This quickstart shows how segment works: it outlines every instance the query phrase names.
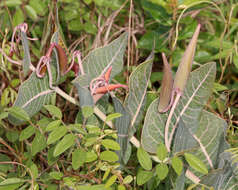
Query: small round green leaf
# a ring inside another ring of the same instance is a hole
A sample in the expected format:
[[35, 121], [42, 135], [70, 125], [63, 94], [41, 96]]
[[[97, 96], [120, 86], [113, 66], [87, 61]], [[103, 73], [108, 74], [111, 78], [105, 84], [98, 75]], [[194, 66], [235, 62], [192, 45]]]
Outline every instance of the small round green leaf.
[[126, 176], [123, 180], [123, 184], [129, 184], [133, 181], [133, 177], [130, 175]]
[[161, 163], [157, 165], [156, 168], [156, 173], [160, 180], [162, 180], [166, 178], [168, 174], [168, 170], [169, 172], [168, 167], [166, 164], [162, 163]]
[[30, 137], [34, 134], [36, 130], [35, 127], [31, 126], [28, 126], [28, 127], [21, 131], [19, 138], [19, 141], [22, 141], [29, 138]]
[[109, 151], [103, 151], [102, 153], [101, 151], [100, 158], [100, 159], [106, 161], [111, 162], [115, 162], [119, 160], [117, 159], [119, 159], [117, 154], [115, 152]]
[[172, 165], [172, 166], [174, 170], [178, 175], [178, 176], [181, 175], [183, 168], [183, 164], [182, 160], [178, 157], [174, 156], [176, 157], [173, 157], [171, 161]]
[[72, 134], [67, 134], [56, 146], [55, 150], [54, 151], [54, 155], [55, 157], [59, 155], [65, 151], [73, 145], [74, 145], [75, 141], [75, 136]]
[[139, 149], [138, 147], [137, 153], [137, 157], [141, 166], [146, 170], [151, 170], [152, 168], [152, 161], [149, 155], [145, 150], [140, 147]]
[[76, 149], [72, 154], [72, 166], [75, 171], [77, 169], [85, 163], [87, 157], [87, 153], [82, 149]]
[[121, 185], [119, 185], [118, 188], [118, 190], [126, 190], [125, 186]]
[[203, 174], [207, 174], [208, 173], [208, 169], [207, 169], [205, 164], [197, 157], [192, 154], [188, 153], [185, 153], [184, 155], [186, 160], [191, 167], [197, 171]]
[[148, 181], [153, 177], [153, 172], [149, 171], [138, 170], [140, 171], [137, 173], [137, 178], [136, 176], [137, 181], [137, 185], [142, 185]]
[[60, 180], [63, 176], [64, 175], [60, 172], [50, 172], [50, 174], [49, 175], [53, 178], [57, 180]]
[[30, 167], [30, 169], [34, 179], [36, 179], [37, 178], [39, 173], [38, 174], [38, 169], [36, 165], [37, 164], [32, 163]]
[[51, 122], [47, 125], [46, 130], [46, 131], [50, 131], [54, 130], [60, 126], [61, 122], [61, 120], [56, 120]]
[[47, 146], [45, 136], [38, 131], [36, 131], [36, 134], [32, 143], [31, 150], [32, 148], [32, 153], [33, 157], [35, 155], [42, 150]]
[[62, 127], [59, 127], [52, 131], [49, 136], [47, 141], [47, 145], [49, 145], [55, 142], [65, 135], [67, 132], [67, 128], [64, 126], [60, 126]]
[[86, 162], [92, 162], [96, 160], [97, 158], [97, 154], [96, 154], [93, 152], [87, 152], [86, 155]]
[[101, 142], [104, 147], [109, 149], [116, 150], [120, 150], [120, 146], [116, 141], [109, 139], [104, 139], [106, 140], [102, 140], [102, 142]]
[[118, 176], [114, 175], [110, 177], [107, 181], [105, 185], [106, 188], [110, 187], [113, 183], [114, 184], [117, 178], [117, 177]]
[[106, 123], [108, 121], [112, 121], [114, 119], [118, 118], [122, 116], [122, 114], [118, 113], [114, 113], [109, 115], [106, 117]]
[[163, 143], [159, 144], [159, 145], [157, 149], [157, 157], [160, 158], [158, 159], [162, 161], [167, 157], [168, 153], [167, 149]]
[[47, 112], [48, 110], [50, 114], [55, 117], [59, 119], [62, 119], [62, 115], [61, 110], [57, 107], [53, 105], [47, 105], [43, 106], [47, 109]]

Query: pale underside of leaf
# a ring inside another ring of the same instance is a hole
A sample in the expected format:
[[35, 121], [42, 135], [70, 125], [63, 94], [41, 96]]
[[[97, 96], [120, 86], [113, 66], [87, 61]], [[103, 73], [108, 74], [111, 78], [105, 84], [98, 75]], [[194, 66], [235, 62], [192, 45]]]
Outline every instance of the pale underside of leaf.
[[115, 119], [115, 126], [117, 131], [117, 135], [118, 135], [117, 141], [119, 144], [121, 149], [118, 151], [117, 152], [117, 153], [119, 157], [119, 161], [121, 164], [125, 164], [124, 163], [123, 159], [128, 146], [129, 140], [128, 133], [130, 122], [131, 120], [130, 115], [125, 108], [118, 98], [114, 97], [113, 98], [113, 102], [115, 110], [115, 112], [123, 114], [122, 115], [122, 116], [118, 118]]
[[127, 97], [126, 96], [125, 105], [127, 109], [128, 109], [131, 116], [131, 120], [130, 129], [131, 130], [130, 135], [134, 133], [136, 125], [141, 121], [144, 112], [144, 108], [146, 99], [146, 94], [151, 72], [153, 60], [153, 56], [149, 56], [151, 57], [148, 59], [143, 63], [139, 65], [136, 69], [131, 75], [129, 81], [129, 93]]
[[[47, 74], [44, 78], [41, 79], [37, 77], [35, 73], [32, 73], [28, 80], [27, 80], [20, 86], [17, 98], [14, 104], [14, 106], [18, 106], [22, 108], [27, 112], [30, 117], [37, 113], [37, 112], [41, 110], [42, 106], [49, 103], [50, 102], [50, 98], [53, 92], [53, 91], [49, 89], [49, 83]], [[9, 116], [9, 120], [13, 123], [21, 123], [20, 121], [13, 118], [14, 117]]]
[[105, 73], [107, 69], [111, 66], [112, 66], [111, 77], [112, 79], [116, 74], [120, 73], [123, 67], [123, 58], [127, 43], [127, 33], [124, 33], [118, 38], [109, 44], [103, 47], [99, 48], [96, 49], [90, 52], [82, 61], [83, 67], [85, 74], [86, 75], [81, 75], [76, 78], [73, 82], [78, 84], [82, 87], [87, 87], [91, 81], [91, 80], [100, 76]]
[[21, 31], [21, 36], [22, 42], [24, 53], [23, 64], [23, 68], [24, 76], [26, 76], [30, 69], [31, 60], [30, 55], [29, 47], [27, 38], [26, 33], [25, 33]]
[[[216, 66], [215, 63], [209, 63], [202, 66], [191, 73], [188, 83], [183, 95], [180, 100], [176, 108], [171, 121], [170, 128], [171, 130], [175, 124], [177, 125], [181, 117], [186, 126], [188, 126], [193, 134], [197, 129], [202, 109], [206, 103], [210, 95], [215, 77]], [[158, 103], [158, 99], [152, 102], [147, 112], [142, 132], [142, 144], [146, 151], [153, 153], [156, 153], [157, 146], [160, 142], [164, 142], [164, 128], [167, 117], [167, 114], [159, 114], [157, 110]]]

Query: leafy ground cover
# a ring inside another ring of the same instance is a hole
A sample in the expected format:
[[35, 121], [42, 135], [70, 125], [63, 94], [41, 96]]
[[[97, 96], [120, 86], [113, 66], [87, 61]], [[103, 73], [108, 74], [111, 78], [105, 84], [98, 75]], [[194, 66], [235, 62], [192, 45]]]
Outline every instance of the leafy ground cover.
[[179, 0], [142, 0], [138, 1], [128, 0], [82, 0], [78, 1], [66, 0], [2, 0], [0, 4], [0, 54], [1, 58], [0, 73], [0, 189], [93, 189], [169, 189], [213, 189], [220, 190], [237, 189], [238, 179], [237, 175], [238, 143], [238, 76], [237, 27], [237, 18], [238, 4], [232, 0], [223, 1]]

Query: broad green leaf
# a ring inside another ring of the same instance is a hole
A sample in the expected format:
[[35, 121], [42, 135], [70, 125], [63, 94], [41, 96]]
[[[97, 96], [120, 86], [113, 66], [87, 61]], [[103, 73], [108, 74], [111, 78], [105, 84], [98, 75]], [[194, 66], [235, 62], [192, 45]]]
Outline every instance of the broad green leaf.
[[[115, 112], [120, 113], [122, 116], [118, 118], [115, 119], [115, 127], [117, 131], [117, 137], [118, 135], [117, 141], [120, 146], [120, 151], [117, 152], [117, 153], [119, 157], [119, 163], [124, 164], [124, 160], [128, 146], [129, 141], [128, 137], [130, 122], [131, 121], [130, 114], [126, 109], [125, 107], [118, 98], [114, 97], [112, 99], [113, 101]], [[130, 154], [128, 157], [129, 158]]]
[[121, 113], [113, 113], [111, 114], [106, 117], [106, 121], [111, 121], [122, 116]]
[[114, 184], [117, 178], [117, 175], [114, 175], [110, 177], [107, 181], [105, 185], [105, 187], [109, 187]]
[[[14, 104], [14, 106], [16, 106], [20, 107], [25, 110], [30, 117], [37, 113], [41, 109], [44, 104], [46, 104], [50, 103], [50, 98], [53, 92], [53, 91], [49, 89], [49, 82], [48, 75], [47, 75], [43, 78], [38, 78], [35, 73], [32, 73], [30, 77], [21, 85], [18, 92], [18, 96]], [[14, 124], [21, 124], [22, 120], [17, 119], [14, 115], [9, 115], [9, 121]]]
[[137, 183], [137, 185], [142, 185], [148, 181], [153, 177], [153, 172], [147, 171], [139, 170], [136, 177]]
[[47, 105], [43, 106], [47, 109], [47, 112], [48, 110], [50, 114], [55, 117], [59, 119], [62, 119], [62, 114], [61, 110], [57, 107], [53, 105]]
[[[50, 89], [49, 84], [49, 79], [48, 74], [47, 72], [43, 78], [38, 78], [35, 73], [34, 71], [27, 80], [23, 82], [19, 89], [17, 98], [15, 102], [14, 101], [14, 106], [16, 106], [20, 107], [26, 111], [28, 113], [29, 117], [31, 117], [35, 114], [40, 111], [43, 105], [48, 104], [50, 103], [51, 97], [54, 91]], [[57, 72], [57, 65], [59, 65], [58, 61], [59, 60], [54, 57], [57, 57], [53, 51], [50, 64], [52, 65], [51, 69], [52, 73], [52, 81], [54, 86], [56, 81], [57, 82], [56, 76]], [[9, 121], [13, 124], [18, 124], [18, 125], [22, 123], [22, 121], [18, 119], [11, 115], [9, 115]], [[58, 41], [58, 31], [56, 31], [53, 36], [51, 40], [53, 42], [57, 43]]]
[[168, 152], [164, 144], [163, 143], [159, 144], [159, 145], [157, 149], [157, 157], [160, 158], [158, 159], [162, 161], [168, 156]]
[[111, 151], [103, 151], [102, 153], [101, 151], [100, 158], [100, 159], [106, 161], [110, 162], [114, 162], [118, 161], [119, 158], [118, 157], [116, 153]]
[[226, 152], [223, 153], [219, 155], [218, 166], [217, 170], [215, 170], [211, 172], [205, 176], [201, 178], [201, 184], [204, 184], [210, 187], [213, 187], [213, 190], [215, 189], [228, 190], [234, 190], [238, 188], [237, 168], [237, 164], [233, 164], [232, 161], [230, 153]]
[[133, 177], [130, 175], [126, 176], [123, 180], [123, 184], [129, 184], [133, 181]]
[[140, 164], [145, 170], [151, 170], [152, 168], [152, 161], [149, 155], [145, 150], [140, 147], [140, 148], [137, 149], [137, 157]]
[[180, 175], [176, 178], [175, 185], [174, 189], [172, 190], [180, 190], [185, 189], [185, 179], [186, 179], [184, 170], [183, 170], [181, 175]]
[[23, 48], [24, 53], [23, 64], [23, 71], [25, 78], [30, 70], [31, 59], [30, 54], [29, 46], [28, 44], [28, 40], [25, 32], [19, 32], [21, 33], [21, 37]]
[[52, 131], [49, 136], [47, 140], [47, 145], [49, 145], [55, 142], [65, 135], [67, 132], [67, 128], [65, 126], [61, 126], [57, 128]]
[[97, 158], [97, 154], [96, 154], [93, 152], [87, 152], [86, 155], [86, 162], [91, 162], [96, 160]]
[[127, 43], [127, 33], [124, 33], [118, 38], [109, 44], [103, 47], [98, 48], [90, 52], [82, 61], [82, 62], [84, 69], [85, 75], [81, 75], [76, 78], [73, 82], [74, 84], [78, 84], [82, 87], [88, 86], [91, 80], [95, 78], [100, 76], [109, 66], [112, 66], [111, 78], [113, 78], [116, 74], [120, 73], [123, 67], [123, 58]]
[[129, 80], [129, 93], [125, 100], [125, 106], [126, 108], [129, 112], [131, 116], [130, 131], [130, 135], [133, 135], [136, 130], [136, 127], [141, 121], [142, 120], [145, 107], [146, 99], [147, 88], [149, 83], [151, 72], [153, 60], [154, 56], [152, 51], [150, 56], [147, 59], [147, 60], [138, 66], [136, 68], [131, 74]]
[[[194, 132], [197, 128], [203, 107], [206, 103], [210, 95], [213, 85], [215, 77], [216, 69], [216, 63], [208, 63], [195, 70], [191, 73], [185, 90], [182, 97], [181, 97], [173, 115], [172, 120], [170, 124], [170, 129], [172, 129], [177, 121], [178, 118], [181, 118], [187, 127], [188, 125], [191, 132]], [[164, 129], [166, 121], [168, 116], [167, 113], [163, 114], [158, 114], [158, 98], [151, 103], [151, 104], [147, 111], [143, 128], [142, 133], [142, 145], [145, 150], [152, 153], [156, 153], [157, 147], [159, 143], [164, 143]]]
[[[207, 168], [213, 168], [219, 159], [219, 154], [224, 151], [227, 147], [225, 137], [225, 130], [227, 126], [226, 122], [224, 120], [217, 116], [204, 110], [201, 114], [197, 129], [195, 133], [191, 131], [189, 127], [188, 128], [181, 119], [178, 126], [177, 132], [175, 136], [173, 150], [174, 153], [183, 151], [188, 150], [195, 150], [191, 153], [196, 156], [205, 163]], [[202, 173], [194, 173], [198, 176]], [[198, 144], [198, 140], [200, 141]]]
[[54, 179], [59, 180], [63, 177], [63, 173], [59, 172], [50, 172], [49, 175]]
[[31, 148], [32, 150], [32, 155], [35, 156], [36, 154], [37, 153], [44, 149], [47, 145], [46, 144], [46, 140], [44, 136], [45, 135], [43, 135], [38, 131], [37, 131], [33, 141], [32, 144]]
[[31, 120], [30, 119], [29, 115], [28, 114], [25, 110], [20, 107], [16, 106], [12, 107], [7, 110], [10, 114], [11, 115], [20, 120], [27, 121]]
[[62, 121], [60, 120], [56, 120], [51, 122], [47, 125], [46, 130], [47, 131], [51, 131], [56, 129], [59, 128], [60, 125]]
[[76, 149], [72, 154], [72, 166], [74, 170], [76, 170], [84, 164], [86, 160], [87, 154], [83, 149]]
[[171, 163], [172, 166], [174, 170], [177, 174], [179, 177], [181, 175], [183, 168], [183, 164], [182, 160], [178, 157], [176, 157], [176, 156], [172, 158]]
[[156, 166], [156, 173], [159, 179], [162, 180], [166, 178], [168, 174], [169, 170], [168, 171], [168, 166], [166, 164], [162, 163], [158, 164]]
[[103, 141], [101, 142], [104, 147], [112, 150], [120, 150], [120, 146], [116, 141], [108, 139], [103, 139], [105, 140], [101, 140]]
[[73, 82], [73, 83], [76, 87], [78, 90], [79, 97], [80, 101], [80, 107], [86, 106], [90, 106], [92, 107], [94, 103], [92, 98], [91, 93], [88, 89], [89, 86], [91, 81], [96, 78], [104, 74], [111, 65], [112, 67], [111, 76], [109, 77], [113, 78], [116, 74], [120, 73], [123, 67], [123, 58], [127, 43], [127, 33], [124, 33], [118, 38], [109, 44], [103, 47], [99, 48], [96, 49], [90, 52], [82, 61], [82, 63], [85, 74], [83, 75], [78, 76]]
[[29, 138], [30, 137], [34, 134], [36, 130], [35, 127], [34, 127], [30, 125], [31, 126], [29, 126], [23, 130], [21, 132], [19, 137], [19, 141], [22, 141]]
[[69, 148], [74, 145], [75, 141], [75, 137], [76, 138], [73, 134], [67, 134], [56, 146], [54, 152], [54, 156], [57, 156], [64, 152]]
[[197, 157], [192, 154], [188, 153], [185, 153], [184, 155], [186, 160], [192, 168], [199, 172], [203, 174], [207, 174], [208, 172], [208, 171], [205, 164]]

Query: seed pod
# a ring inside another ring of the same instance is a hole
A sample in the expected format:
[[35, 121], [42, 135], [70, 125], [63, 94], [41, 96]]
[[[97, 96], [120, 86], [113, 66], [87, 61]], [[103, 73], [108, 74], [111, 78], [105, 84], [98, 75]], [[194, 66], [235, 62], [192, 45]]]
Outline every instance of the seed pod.
[[59, 61], [60, 67], [61, 75], [64, 75], [67, 70], [67, 66], [68, 68], [67, 64], [68, 60], [67, 62], [67, 57], [65, 52], [64, 50], [60, 45], [56, 44], [55, 43], [55, 47], [57, 51]]
[[196, 48], [197, 40], [200, 30], [201, 25], [199, 23], [188, 46], [186, 49], [184, 54], [181, 60], [177, 71], [175, 76], [174, 83], [174, 90], [177, 90], [181, 92], [181, 94], [184, 90], [185, 89], [188, 78], [191, 71], [191, 69], [195, 53]]
[[[50, 58], [52, 54], [53, 49], [55, 48], [57, 52], [60, 67], [60, 71], [61, 75], [64, 75], [67, 70], [67, 58], [66, 54], [64, 50], [61, 46], [56, 43], [52, 43], [49, 48], [46, 54], [46, 56]], [[44, 76], [44, 75], [46, 71], [46, 66], [44, 66], [40, 71], [40, 75]]]
[[171, 99], [171, 97], [173, 86], [173, 81], [171, 68], [168, 62], [164, 53], [162, 53], [163, 62], [164, 66], [163, 71], [163, 76], [161, 88], [160, 95], [158, 110], [160, 112], [166, 112], [168, 110]]

